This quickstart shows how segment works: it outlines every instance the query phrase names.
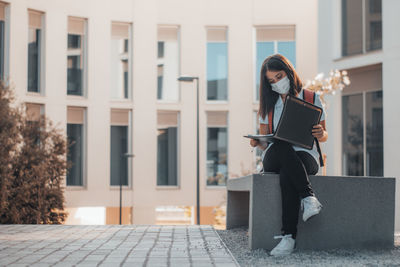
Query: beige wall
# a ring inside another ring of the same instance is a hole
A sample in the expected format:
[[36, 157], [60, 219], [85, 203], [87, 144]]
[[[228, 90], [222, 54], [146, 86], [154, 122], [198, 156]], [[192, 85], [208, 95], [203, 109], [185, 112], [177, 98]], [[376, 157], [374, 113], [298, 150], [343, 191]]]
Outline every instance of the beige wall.
[[[66, 188], [66, 202], [68, 208], [87, 207], [117, 207], [119, 203], [119, 190], [109, 187], [110, 158], [109, 133], [111, 108], [124, 108], [133, 110], [133, 171], [131, 187], [123, 189], [123, 206], [127, 208], [133, 207], [133, 223], [155, 223], [155, 206], [179, 205], [194, 206], [196, 202], [196, 142], [196, 95], [195, 84], [187, 83], [180, 84], [180, 101], [176, 103], [160, 103], [156, 101], [157, 75], [157, 25], [180, 25], [180, 66], [181, 74], [200, 76], [200, 184], [202, 213], [209, 213], [209, 208], [222, 204], [226, 198], [225, 188], [206, 187], [206, 111], [213, 110], [228, 111], [228, 166], [230, 175], [239, 175], [252, 170], [253, 153], [242, 135], [254, 132], [254, 112], [258, 104], [253, 103], [254, 91], [254, 69], [255, 25], [295, 25], [296, 31], [297, 69], [304, 80], [313, 78], [317, 71], [317, 0], [301, 1], [292, 0], [276, 1], [254, 0], [221, 1], [139, 0], [98, 1], [58, 0], [11, 0], [10, 75], [15, 85], [20, 101], [45, 104], [45, 114], [65, 129], [67, 106], [79, 106], [87, 108], [87, 187], [77, 189]], [[109, 53], [111, 21], [133, 22], [133, 101], [110, 101]], [[179, 186], [175, 188], [156, 188], [157, 138], [157, 110], [174, 110], [180, 112], [180, 138]], [[67, 16], [88, 18], [88, 98], [66, 97], [66, 80]], [[223, 103], [206, 103], [206, 26], [226, 26], [228, 30], [229, 100]], [[45, 11], [45, 96], [26, 94], [27, 72], [27, 8]], [[204, 218], [204, 223], [209, 223], [210, 219]]]

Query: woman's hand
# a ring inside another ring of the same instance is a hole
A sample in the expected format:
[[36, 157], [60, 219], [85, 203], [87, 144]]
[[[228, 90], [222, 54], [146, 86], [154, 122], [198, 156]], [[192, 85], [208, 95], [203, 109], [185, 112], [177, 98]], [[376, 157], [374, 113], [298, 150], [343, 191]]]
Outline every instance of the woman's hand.
[[312, 131], [312, 135], [320, 141], [326, 139], [324, 138], [325, 136], [325, 130], [323, 126], [324, 125], [319, 124], [318, 125], [314, 125]]
[[250, 139], [250, 145], [253, 147], [255, 147], [259, 145], [260, 143], [258, 140], [254, 139]]

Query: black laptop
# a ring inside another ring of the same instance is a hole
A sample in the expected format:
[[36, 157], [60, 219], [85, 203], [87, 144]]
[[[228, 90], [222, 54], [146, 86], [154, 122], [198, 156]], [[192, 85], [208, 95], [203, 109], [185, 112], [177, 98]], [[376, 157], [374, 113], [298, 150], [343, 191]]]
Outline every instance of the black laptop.
[[314, 140], [314, 136], [312, 134], [312, 129], [314, 125], [319, 124], [322, 113], [322, 108], [318, 107], [292, 95], [287, 95], [281, 117], [278, 123], [276, 130], [273, 134], [263, 135], [248, 135], [243, 137], [256, 139], [262, 142], [271, 142], [275, 139], [283, 140], [298, 146], [309, 149], [312, 149]]

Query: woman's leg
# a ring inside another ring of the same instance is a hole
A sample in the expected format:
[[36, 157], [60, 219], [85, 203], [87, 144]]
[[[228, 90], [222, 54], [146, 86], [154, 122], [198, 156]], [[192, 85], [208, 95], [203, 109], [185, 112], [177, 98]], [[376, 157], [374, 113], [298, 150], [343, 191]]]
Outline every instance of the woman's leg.
[[275, 172], [280, 174], [280, 186], [281, 190], [282, 210], [282, 228], [281, 230], [283, 235], [292, 234], [292, 238], [296, 238], [298, 218], [300, 203], [299, 196], [296, 189], [289, 178], [290, 174], [285, 168], [281, 168], [282, 152], [281, 145], [274, 143], [267, 151], [264, 157], [263, 163], [264, 171], [269, 172]]
[[278, 152], [278, 155], [281, 168], [285, 170], [285, 178], [289, 179], [291, 183], [295, 188], [300, 198], [304, 198], [310, 196], [314, 196], [314, 195], [308, 176], [307, 171], [305, 167], [301, 158], [297, 154], [293, 148], [291, 144], [283, 141], [278, 141], [273, 145], [276, 145], [275, 148]]
[[293, 148], [289, 143], [281, 141], [276, 141], [270, 148], [265, 155], [263, 163], [265, 171], [272, 171], [280, 173], [280, 180], [282, 203], [282, 235], [291, 234], [295, 239], [297, 231], [298, 217], [300, 206], [300, 198], [303, 198], [314, 195], [312, 188], [307, 175], [318, 171], [318, 166], [313, 157], [306, 152], [295, 152]]
[[313, 156], [312, 156], [308, 153], [304, 151], [297, 151], [296, 153], [301, 160], [305, 168], [307, 174], [311, 175], [315, 175], [318, 172], [319, 168], [318, 164], [314, 158]]
[[275, 148], [275, 146], [273, 143], [271, 146], [266, 152], [263, 159], [263, 168], [264, 172], [274, 172], [279, 173], [280, 171], [280, 163], [277, 154], [278, 153]]
[[282, 227], [281, 229], [282, 235], [286, 235], [291, 234], [294, 239], [296, 238], [297, 230], [298, 218], [300, 206], [300, 199], [298, 193], [296, 189], [289, 179], [289, 175], [284, 167], [280, 172], [280, 186], [281, 190], [282, 212]]

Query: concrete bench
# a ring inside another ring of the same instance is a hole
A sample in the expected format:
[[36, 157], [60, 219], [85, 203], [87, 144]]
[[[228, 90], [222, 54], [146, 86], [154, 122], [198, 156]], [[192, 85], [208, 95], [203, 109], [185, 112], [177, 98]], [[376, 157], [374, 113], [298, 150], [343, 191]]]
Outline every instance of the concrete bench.
[[[305, 223], [299, 216], [297, 240], [297, 248], [319, 250], [338, 248], [371, 248], [394, 247], [395, 182], [395, 178], [369, 177], [317, 176], [309, 176], [314, 191], [323, 206], [322, 212]], [[243, 226], [249, 226], [249, 245], [250, 249], [262, 248], [270, 250], [280, 241], [273, 238], [281, 233], [281, 197], [279, 181], [279, 175], [272, 173], [262, 173], [234, 179], [227, 179], [227, 229]]]

